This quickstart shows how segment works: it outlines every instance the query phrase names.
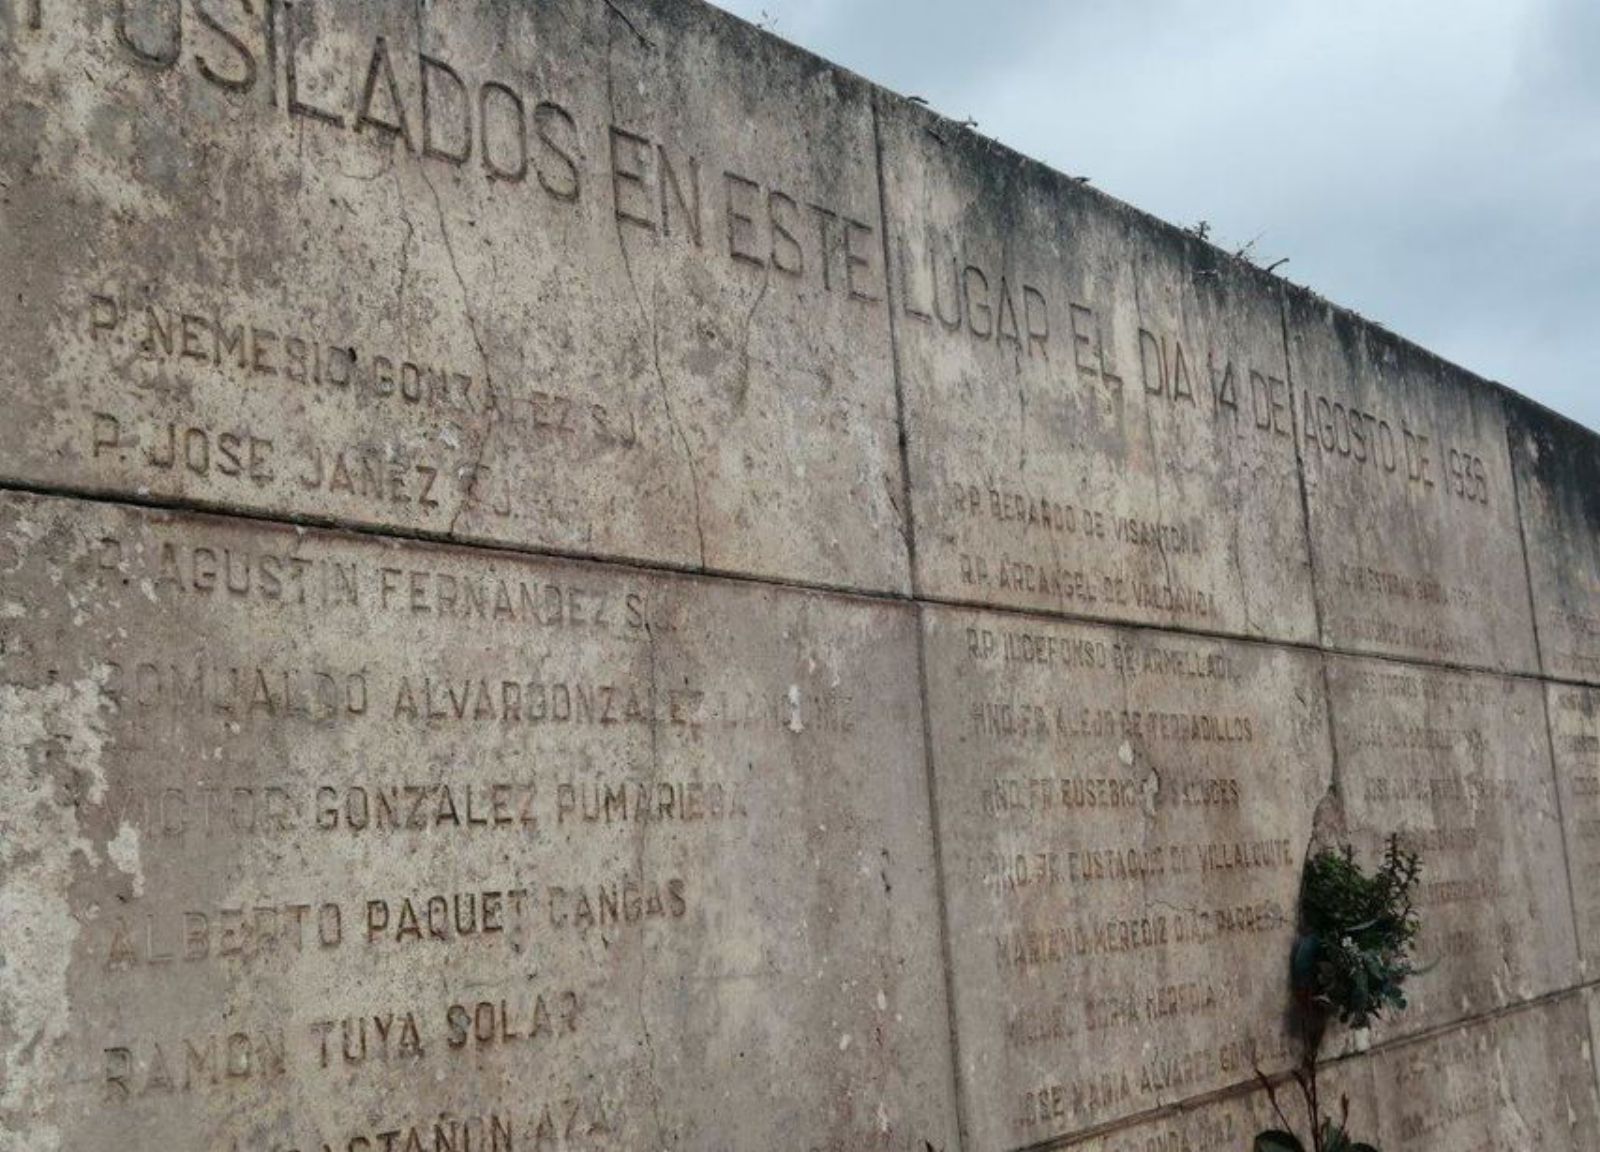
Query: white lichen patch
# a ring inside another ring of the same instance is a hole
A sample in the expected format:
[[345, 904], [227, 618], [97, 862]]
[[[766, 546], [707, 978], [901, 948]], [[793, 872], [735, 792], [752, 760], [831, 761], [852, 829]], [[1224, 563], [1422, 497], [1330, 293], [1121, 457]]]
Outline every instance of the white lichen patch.
[[130, 877], [134, 897], [143, 897], [145, 885], [140, 849], [140, 838], [137, 828], [125, 822], [120, 827], [115, 837], [106, 843], [106, 854], [113, 866], [120, 872]]
[[80, 833], [73, 790], [95, 805], [103, 801], [106, 783], [101, 761], [103, 735], [99, 726], [100, 686], [93, 678], [36, 688], [0, 685], [0, 784], [10, 801], [0, 813], [0, 924], [6, 925], [4, 957], [0, 965], [0, 995], [9, 1027], [0, 1037], [0, 1115], [9, 1129], [3, 1140], [22, 1132], [29, 1152], [60, 1152], [62, 1138], [51, 1117], [65, 1070], [61, 1048], [66, 1035], [69, 963], [79, 930], [67, 896], [79, 858], [92, 865], [98, 861], [95, 849]]
[[804, 724], [802, 718], [802, 699], [798, 685], [791, 684], [788, 689], [787, 698], [789, 709], [788, 729], [793, 733], [798, 734], [804, 731]]
[[1494, 1085], [1498, 1101], [1498, 1125], [1506, 1147], [1531, 1149], [1537, 1147], [1542, 1141], [1538, 1140], [1537, 1123], [1531, 1123], [1522, 1112], [1515, 1089], [1515, 1081], [1506, 1062], [1506, 1054], [1502, 1046], [1497, 1044], [1492, 1048], [1492, 1058], [1494, 1062]]

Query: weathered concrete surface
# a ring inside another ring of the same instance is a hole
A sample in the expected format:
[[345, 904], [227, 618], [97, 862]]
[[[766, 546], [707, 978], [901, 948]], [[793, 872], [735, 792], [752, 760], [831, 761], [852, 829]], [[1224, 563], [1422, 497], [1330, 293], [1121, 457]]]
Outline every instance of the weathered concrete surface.
[[1516, 472], [1535, 614], [1545, 674], [1600, 684], [1600, 447], [1594, 434], [1518, 399], [1507, 405], [1511, 418], [1511, 450]]
[[[1600, 1145], [1600, 1116], [1584, 1000], [1574, 994], [1551, 1003], [1392, 1048], [1369, 1057], [1326, 1064], [1319, 1076], [1319, 1092], [1331, 1115], [1341, 1115], [1341, 1101], [1347, 1101], [1349, 1134], [1391, 1152], [1452, 1152], [1464, 1148], [1501, 1152], [1550, 1149], [1554, 1152], [1583, 1152]], [[1125, 1128], [1073, 1147], [1095, 1152], [1241, 1152], [1261, 1129], [1283, 1126], [1263, 1091], [1207, 1102]], [[1278, 1103], [1294, 1129], [1305, 1132], [1304, 1103], [1292, 1083], [1279, 1088]]]
[[[1579, 985], [1596, 950], [1600, 655], [1600, 440], [1205, 244], [689, 0], [268, 0], [16, 0], [0, 6], [0, 829], [0, 1152], [167, 1148], [260, 1152], [411, 1150], [516, 1148], [976, 1152], [1085, 1141], [1099, 1152], [1238, 1151], [1267, 1119], [1253, 1071], [1287, 1066], [1285, 967], [1304, 852], [1348, 835], [1369, 863], [1392, 830], [1424, 854], [1424, 960], [1412, 1010], [1367, 1038], [1337, 1032], [1331, 1071], [1388, 1149], [1597, 1148]], [[594, 563], [400, 539], [415, 536], [586, 557]]]
[[[1207, 1101], [1071, 1146], [1084, 1152], [1245, 1152], [1252, 1147], [1255, 1135], [1264, 1129], [1283, 1129], [1286, 1125], [1303, 1136], [1307, 1131], [1304, 1099], [1294, 1084], [1286, 1082], [1277, 1087], [1277, 1109], [1264, 1090]], [[1331, 1105], [1331, 1114], [1340, 1115], [1339, 1101], [1348, 1101], [1349, 1131], [1354, 1138], [1371, 1140], [1377, 1135], [1378, 1119], [1369, 1061], [1359, 1060], [1327, 1065], [1319, 1073], [1318, 1094]]]
[[1373, 1074], [1382, 1120], [1378, 1145], [1387, 1152], [1451, 1152], [1462, 1147], [1507, 1152], [1537, 1149], [1553, 1152], [1584, 1152], [1600, 1146], [1600, 1108], [1596, 1096], [1592, 1047], [1583, 1003], [1577, 995], [1396, 1049], [1373, 1057]]
[[1583, 994], [1583, 999], [1587, 1009], [1590, 1027], [1590, 1061], [1595, 1067], [1597, 1078], [1597, 1086], [1600, 1086], [1600, 1061], [1597, 1057], [1594, 1045], [1594, 1037], [1600, 1034], [1600, 992], [1592, 986], [1586, 988]]
[[1286, 291], [1285, 323], [1324, 644], [1334, 647], [1515, 671], [1535, 671], [1537, 663], [1502, 402], [1498, 393], [1478, 379], [1302, 291]]
[[891, 300], [905, 403], [919, 591], [932, 596], [1291, 640], [1314, 640], [1315, 625], [1276, 282], [1210, 247], [909, 105], [895, 104], [880, 113], [891, 246]]
[[953, 1149], [955, 1132], [918, 698], [911, 608], [234, 522], [14, 496], [0, 501], [0, 662], [5, 796], [0, 891], [6, 921], [3, 1144], [33, 1150], [367, 1147], [351, 1140], [416, 1127], [431, 1150], [435, 1123], [458, 1123], [481, 1147], [503, 1125], [521, 1147]]
[[1391, 833], [1420, 854], [1425, 865], [1416, 907], [1423, 921], [1418, 956], [1432, 968], [1410, 982], [1407, 1011], [1373, 1029], [1381, 1039], [1472, 1017], [1578, 984], [1577, 954], [1563, 841], [1541, 686], [1533, 681], [1410, 666], [1388, 661], [1328, 658], [1328, 683], [1346, 831], [1363, 864], [1376, 865]]
[[1571, 878], [1577, 939], [1583, 976], [1590, 980], [1600, 969], [1600, 884], [1595, 883], [1600, 874], [1600, 691], [1550, 683], [1545, 687], [1557, 782], [1559, 787], [1569, 873]]
[[1302, 858], [1332, 773], [1320, 669], [1315, 655], [1256, 645], [1222, 643], [977, 612], [924, 608], [929, 712], [950, 936], [953, 994], [970, 1152], [1017, 1147], [1059, 1137], [1252, 1078], [1255, 1067], [1280, 1071], [1297, 1057], [1284, 1031], [1289, 956]]
[[9, 284], [0, 302], [0, 479], [873, 589], [904, 590], [908, 579], [872, 118], [865, 84], [694, 3], [488, 0], [450, 7], [370, 0], [235, 5], [44, 1], [37, 30], [16, 3], [0, 14], [0, 260]]

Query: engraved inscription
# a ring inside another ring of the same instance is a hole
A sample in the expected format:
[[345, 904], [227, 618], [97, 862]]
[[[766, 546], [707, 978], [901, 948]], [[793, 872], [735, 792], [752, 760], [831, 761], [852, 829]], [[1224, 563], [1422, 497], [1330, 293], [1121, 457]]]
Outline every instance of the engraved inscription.
[[[74, 10], [45, 6], [39, 33], [6, 41], [7, 113], [27, 116], [40, 146], [25, 163], [0, 157], [9, 204], [41, 225], [9, 238], [8, 265], [35, 271], [0, 303], [0, 328], [14, 353], [0, 378], [13, 419], [0, 432], [0, 479], [598, 556], [899, 592], [909, 586], [883, 248], [869, 90], [851, 77], [812, 86], [809, 61], [766, 38], [735, 45], [722, 25], [670, 11], [639, 13], [636, 39], [614, 9], [571, 0], [501, 12], [326, 0], [240, 4], [201, 0], [98, 0]], [[684, 88], [683, 74], [739, 76]], [[82, 137], [89, 121], [105, 127], [90, 147]]]
[[1535, 655], [1522, 542], [1500, 397], [1486, 386], [1372, 326], [1297, 290], [1289, 290], [1285, 315], [1313, 558], [1317, 567], [1323, 643], [1368, 652], [1516, 671], [1532, 671]]
[[1230, 633], [1310, 640], [1314, 622], [1296, 465], [1297, 439], [1316, 428], [1298, 418], [1296, 390], [1289, 386], [1276, 288], [1161, 230], [1082, 186], [944, 129], [916, 109], [896, 106], [881, 117], [889, 235], [891, 304], [904, 389], [920, 590], [940, 597]]
[[[619, 1148], [693, 1143], [714, 1129], [730, 1148], [784, 1144], [905, 1150], [954, 1145], [948, 1052], [928, 1041], [945, 1027], [916, 683], [902, 674], [914, 662], [915, 616], [904, 606], [240, 521], [13, 495], [0, 502], [0, 565], [28, 602], [0, 613], [6, 754], [60, 799], [61, 819], [31, 835], [34, 865], [0, 875], [0, 896], [39, 903], [18, 959], [64, 980], [40, 1005], [39, 1115], [75, 1150], [165, 1146], [304, 1150], [432, 1147]], [[834, 1113], [827, 1103], [835, 1081], [872, 1095], [871, 1117]], [[777, 1104], [761, 1067], [796, 1080]]]
[[1374, 860], [1391, 832], [1422, 855], [1427, 865], [1416, 902], [1424, 925], [1418, 951], [1430, 968], [1408, 988], [1409, 1010], [1376, 1030], [1381, 1036], [1414, 1031], [1537, 997], [1575, 981], [1576, 961], [1561, 831], [1540, 685], [1529, 682], [1373, 661], [1330, 659], [1331, 701], [1349, 835], [1363, 859]]
[[1053, 1139], [1252, 1078], [1252, 1068], [1279, 1069], [1294, 1059], [1282, 1020], [1279, 958], [1292, 936], [1299, 870], [1314, 808], [1329, 783], [1329, 749], [1317, 666], [1305, 655], [1130, 631], [1121, 632], [941, 609], [925, 609], [933, 747], [949, 899], [959, 1036], [976, 1069], [965, 1086], [977, 1148], [1009, 1148]]

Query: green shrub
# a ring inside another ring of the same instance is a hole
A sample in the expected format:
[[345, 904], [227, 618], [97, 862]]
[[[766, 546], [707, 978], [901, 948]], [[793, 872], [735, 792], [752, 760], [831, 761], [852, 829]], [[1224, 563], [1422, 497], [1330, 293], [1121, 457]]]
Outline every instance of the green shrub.
[[1282, 1128], [1260, 1132], [1253, 1142], [1253, 1152], [1379, 1152], [1374, 1146], [1351, 1139], [1347, 1132], [1349, 1100], [1340, 1098], [1338, 1120], [1325, 1115], [1318, 1089], [1318, 1056], [1330, 1017], [1351, 1028], [1365, 1028], [1376, 1018], [1405, 1009], [1404, 985], [1418, 970], [1411, 956], [1421, 926], [1413, 900], [1422, 869], [1416, 854], [1401, 849], [1398, 838], [1390, 837], [1380, 867], [1370, 876], [1356, 863], [1351, 848], [1319, 852], [1307, 862], [1301, 888], [1299, 929], [1291, 958], [1291, 975], [1304, 1033], [1302, 1059], [1292, 1076], [1303, 1097], [1312, 1135], [1309, 1144], [1294, 1134], [1271, 1081], [1257, 1071]]
[[1349, 1027], [1366, 1028], [1376, 1016], [1405, 1009], [1404, 982], [1417, 971], [1410, 954], [1420, 927], [1412, 899], [1421, 871], [1417, 855], [1404, 851], [1391, 837], [1381, 867], [1369, 877], [1354, 860], [1351, 850], [1319, 852], [1306, 866], [1301, 897], [1301, 924], [1292, 965], [1296, 991]]
[[[1314, 1146], [1324, 1152], [1379, 1152], [1372, 1144], [1350, 1140], [1341, 1127], [1330, 1120], [1324, 1120], [1321, 1143]], [[1261, 1132], [1255, 1139], [1253, 1152], [1308, 1152], [1302, 1141], [1291, 1133], [1279, 1130]]]

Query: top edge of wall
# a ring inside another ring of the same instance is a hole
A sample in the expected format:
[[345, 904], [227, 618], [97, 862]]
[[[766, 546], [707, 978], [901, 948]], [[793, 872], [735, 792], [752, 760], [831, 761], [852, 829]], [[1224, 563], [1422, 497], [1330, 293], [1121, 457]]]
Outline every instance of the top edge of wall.
[[891, 101], [901, 109], [924, 117], [956, 135], [964, 146], [986, 149], [1001, 163], [1037, 170], [1040, 175], [1067, 184], [1119, 214], [1150, 225], [1195, 250], [1204, 250], [1217, 261], [1231, 265], [1240, 275], [1272, 285], [1306, 305], [1352, 320], [1403, 351], [1499, 394], [1503, 399], [1522, 404], [1543, 416], [1570, 426], [1600, 445], [1600, 432], [1502, 382], [1451, 360], [1406, 335], [1348, 305], [1332, 300], [1314, 287], [1277, 275], [1195, 234], [1090, 183], [1075, 177], [998, 139], [979, 132], [928, 105], [912, 99], [875, 80], [705, 0], [631, 0], [664, 13], [693, 9], [707, 22], [721, 21], [745, 34], [766, 38], [799, 56], [866, 86], [878, 101]]

